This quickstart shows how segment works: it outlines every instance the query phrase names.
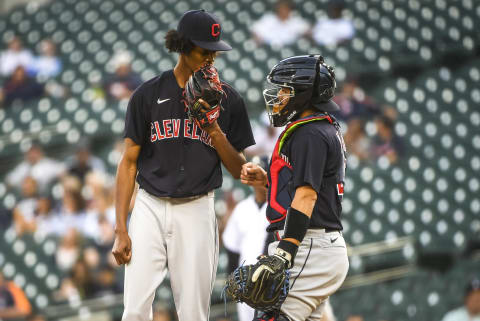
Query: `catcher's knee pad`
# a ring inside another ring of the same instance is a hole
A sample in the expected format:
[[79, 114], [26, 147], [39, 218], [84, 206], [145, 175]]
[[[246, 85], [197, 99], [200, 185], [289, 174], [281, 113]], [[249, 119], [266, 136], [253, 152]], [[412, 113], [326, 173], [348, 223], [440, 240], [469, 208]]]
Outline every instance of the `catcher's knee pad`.
[[276, 313], [267, 313], [260, 311], [256, 310], [255, 313], [254, 319], [251, 321], [290, 321], [288, 317], [281, 313], [280, 312]]

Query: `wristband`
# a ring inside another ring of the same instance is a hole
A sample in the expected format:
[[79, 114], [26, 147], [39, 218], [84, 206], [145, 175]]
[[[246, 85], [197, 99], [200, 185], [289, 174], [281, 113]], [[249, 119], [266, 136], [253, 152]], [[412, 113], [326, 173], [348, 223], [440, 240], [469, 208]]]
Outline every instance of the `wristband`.
[[291, 242], [285, 240], [281, 240], [278, 245], [276, 249], [274, 254], [280, 257], [288, 263], [286, 264], [287, 268], [291, 268], [292, 267], [294, 263], [294, 259], [296, 255], [298, 250], [298, 246], [295, 244]]
[[285, 224], [284, 229], [284, 233], [283, 238], [292, 238], [297, 240], [301, 243], [304, 238], [310, 222], [310, 217], [294, 208], [289, 207], [287, 212]]

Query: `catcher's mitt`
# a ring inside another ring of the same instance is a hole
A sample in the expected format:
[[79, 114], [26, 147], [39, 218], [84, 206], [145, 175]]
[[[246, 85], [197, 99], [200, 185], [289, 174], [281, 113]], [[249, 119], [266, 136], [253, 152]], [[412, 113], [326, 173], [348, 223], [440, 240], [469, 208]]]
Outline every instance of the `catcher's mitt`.
[[261, 256], [256, 264], [243, 266], [238, 267], [227, 279], [224, 290], [235, 302], [244, 302], [254, 309], [268, 313], [279, 311], [288, 294], [289, 288], [289, 271], [286, 270], [286, 261], [273, 254], [272, 256]]
[[[216, 69], [211, 65], [207, 65], [192, 74], [186, 84], [184, 93], [186, 106], [188, 111], [189, 117], [194, 119], [200, 127], [204, 127], [210, 125], [220, 116], [221, 100], [224, 93]], [[199, 102], [200, 97], [202, 99], [210, 105], [209, 109]]]

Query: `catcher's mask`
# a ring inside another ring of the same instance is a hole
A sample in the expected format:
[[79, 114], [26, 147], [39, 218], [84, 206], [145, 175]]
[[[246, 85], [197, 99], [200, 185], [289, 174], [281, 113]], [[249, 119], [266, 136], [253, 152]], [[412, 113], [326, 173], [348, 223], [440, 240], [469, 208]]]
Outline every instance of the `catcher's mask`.
[[271, 124], [276, 127], [281, 127], [295, 119], [301, 114], [301, 112], [309, 107], [313, 107], [321, 111], [328, 112], [336, 111], [340, 109], [336, 103], [331, 100], [333, 98], [336, 86], [335, 76], [333, 68], [325, 64], [323, 56], [318, 55], [305, 55], [286, 58], [273, 67], [267, 77], [268, 87], [263, 91], [267, 112], [269, 116]]

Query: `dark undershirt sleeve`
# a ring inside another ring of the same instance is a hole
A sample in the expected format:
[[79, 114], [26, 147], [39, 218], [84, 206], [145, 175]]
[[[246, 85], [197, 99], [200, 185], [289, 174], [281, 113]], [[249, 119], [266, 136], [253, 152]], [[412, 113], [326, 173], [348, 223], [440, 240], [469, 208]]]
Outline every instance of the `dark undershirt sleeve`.
[[293, 181], [295, 189], [301, 186], [309, 185], [318, 193], [320, 189], [327, 159], [328, 145], [323, 137], [314, 134], [308, 131], [303, 131], [300, 129], [298, 133], [295, 133], [291, 143], [291, 162], [293, 169]]
[[145, 108], [142, 97], [141, 92], [137, 89], [133, 94], [128, 104], [125, 121], [124, 138], [131, 138], [136, 144], [141, 145], [146, 141], [148, 130], [147, 126], [147, 122], [145, 118]]

